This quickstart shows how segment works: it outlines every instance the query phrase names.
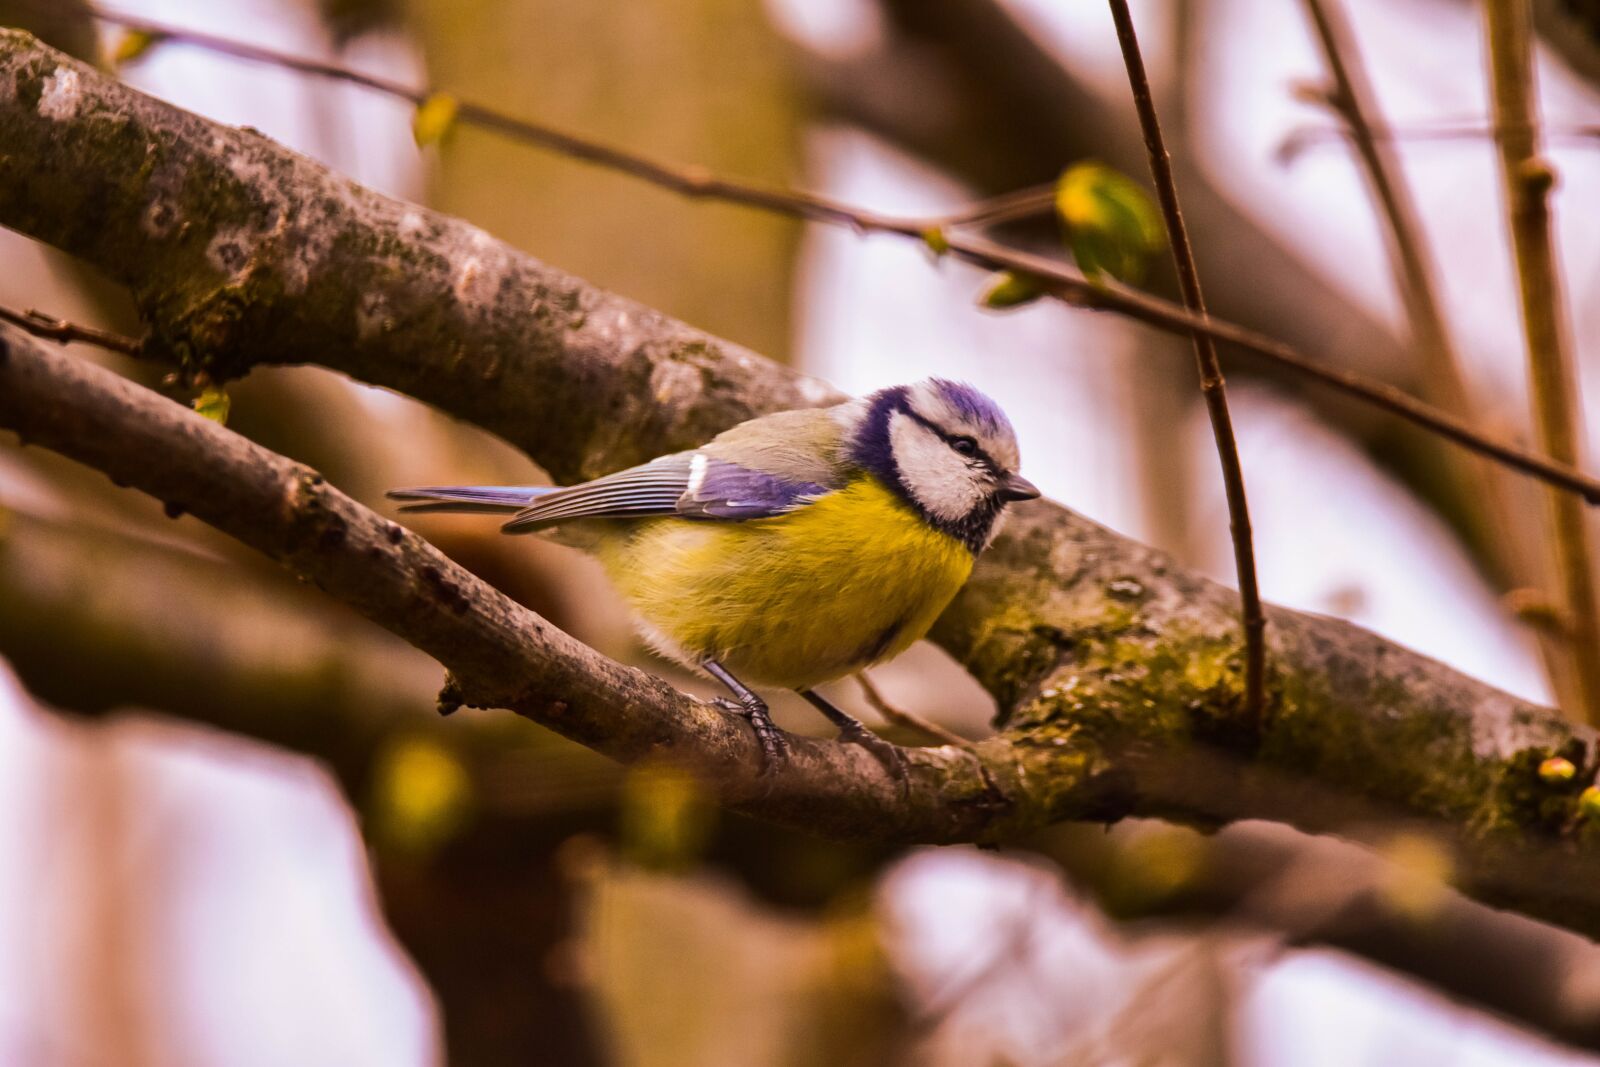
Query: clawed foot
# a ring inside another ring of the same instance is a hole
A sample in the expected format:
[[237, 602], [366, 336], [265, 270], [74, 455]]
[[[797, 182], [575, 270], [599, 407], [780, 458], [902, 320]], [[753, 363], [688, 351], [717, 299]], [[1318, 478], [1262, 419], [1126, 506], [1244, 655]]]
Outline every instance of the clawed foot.
[[787, 761], [789, 750], [788, 743], [784, 735], [772, 722], [766, 704], [756, 699], [748, 703], [717, 696], [711, 700], [713, 706], [748, 719], [762, 751], [762, 761], [759, 774], [766, 776]]
[[[747, 718], [762, 749], [761, 775], [769, 774], [788, 759], [789, 747], [786, 737], [773, 723], [764, 702], [756, 700], [747, 703], [723, 697], [714, 697], [710, 702], [719, 709]], [[908, 763], [901, 748], [872, 732], [859, 722], [852, 720], [841, 728], [838, 738], [841, 742], [855, 744], [867, 750], [902, 786], [909, 781]]]
[[904, 785], [909, 779], [908, 764], [901, 748], [874, 733], [858, 721], [843, 727], [838, 737], [841, 742], [855, 744], [864, 748], [885, 767], [890, 774]]

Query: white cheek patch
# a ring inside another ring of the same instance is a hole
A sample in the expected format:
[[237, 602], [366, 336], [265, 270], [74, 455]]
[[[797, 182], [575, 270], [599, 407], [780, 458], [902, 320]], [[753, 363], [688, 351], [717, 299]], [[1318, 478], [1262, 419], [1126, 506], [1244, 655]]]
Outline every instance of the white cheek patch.
[[928, 513], [942, 520], [954, 522], [966, 517], [985, 497], [984, 487], [979, 484], [980, 476], [937, 435], [902, 412], [894, 412], [890, 422], [890, 440], [892, 452], [903, 482], [910, 493]]
[[1010, 432], [995, 432], [964, 417], [937, 388], [927, 381], [910, 388], [909, 399], [910, 407], [925, 419], [951, 433], [963, 433], [974, 437], [987, 454], [1005, 470], [1018, 470], [1020, 459], [1015, 439]]

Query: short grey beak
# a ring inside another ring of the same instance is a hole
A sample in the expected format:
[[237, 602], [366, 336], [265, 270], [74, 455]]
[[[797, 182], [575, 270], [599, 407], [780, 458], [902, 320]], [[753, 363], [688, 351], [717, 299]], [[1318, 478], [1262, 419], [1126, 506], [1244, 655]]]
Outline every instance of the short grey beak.
[[1011, 474], [1005, 479], [1000, 488], [999, 496], [1002, 501], [1010, 502], [1036, 499], [1041, 496], [1040, 490], [1032, 483], [1018, 474]]

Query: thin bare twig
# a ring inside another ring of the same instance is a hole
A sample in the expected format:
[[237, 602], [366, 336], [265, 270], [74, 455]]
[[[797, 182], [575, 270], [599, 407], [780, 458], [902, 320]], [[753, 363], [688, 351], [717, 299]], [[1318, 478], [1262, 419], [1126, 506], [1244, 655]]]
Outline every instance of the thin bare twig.
[[1029, 217], [1049, 212], [1054, 208], [1057, 187], [1053, 183], [1016, 190], [976, 202], [938, 219], [943, 227], [987, 226]]
[[[1488, 142], [1494, 138], [1497, 127], [1485, 121], [1470, 119], [1435, 120], [1426, 124], [1409, 124], [1402, 126], [1371, 124], [1369, 130], [1371, 137], [1378, 142], [1446, 142], [1459, 141]], [[1352, 131], [1346, 128], [1306, 125], [1291, 130], [1284, 138], [1275, 154], [1280, 163], [1292, 162], [1303, 152], [1312, 147], [1353, 139]], [[1547, 141], [1563, 141], [1578, 145], [1591, 145], [1600, 140], [1600, 126], [1580, 124], [1547, 125], [1541, 130]]]
[[13, 324], [36, 336], [64, 344], [74, 342], [85, 343], [138, 359], [143, 355], [141, 342], [109, 331], [81, 325], [47, 315], [33, 308], [23, 312], [0, 306], [0, 320]]
[[[1205, 335], [1234, 344], [1248, 354], [1258, 355], [1345, 394], [1392, 413], [1475, 452], [1548, 483], [1578, 494], [1592, 504], [1600, 504], [1594, 490], [1600, 480], [1529, 450], [1482, 434], [1467, 421], [1394, 387], [1315, 360], [1286, 343], [1226, 321], [1210, 317]], [[1116, 310], [1124, 316], [1172, 331], [1195, 335], [1202, 332], [1187, 325], [1194, 319], [1192, 313], [1138, 291], [1103, 281], [1103, 287], [1120, 295]]]
[[[1556, 176], [1547, 161], [1539, 157], [1531, 17], [1527, 0], [1486, 0], [1485, 9], [1491, 95], [1528, 356], [1535, 425], [1543, 450], [1558, 461], [1578, 465], [1578, 385], [1565, 324], [1565, 310], [1557, 272], [1548, 197]], [[1571, 661], [1586, 720], [1600, 723], [1600, 607], [1596, 601], [1593, 563], [1584, 510], [1568, 495], [1551, 492], [1550, 501], [1557, 561], [1571, 645]]]
[[[1320, 44], [1333, 84], [1317, 97], [1343, 119], [1387, 231], [1389, 252], [1396, 283], [1423, 366], [1424, 393], [1441, 407], [1479, 423], [1483, 421], [1449, 331], [1437, 291], [1424, 228], [1392, 140], [1379, 140], [1376, 96], [1363, 67], [1360, 51], [1338, 0], [1303, 0], [1307, 15]], [[1539, 523], [1511, 504], [1514, 487], [1505, 483], [1502, 472], [1481, 461], [1455, 471], [1463, 498], [1481, 501], [1482, 536], [1504, 590], [1536, 584], [1537, 562], [1550, 554]], [[1546, 627], [1538, 631], [1539, 652], [1563, 706], [1576, 709], [1584, 703], [1572, 684], [1571, 645]]]
[[[1474, 426], [1390, 386], [1318, 361], [1285, 343], [1224, 320], [1197, 315], [1172, 302], [1104, 280], [1092, 282], [1056, 260], [1003, 246], [976, 234], [949, 233], [943, 242], [952, 255], [987, 269], [1032, 275], [1047, 292], [1072, 306], [1113, 312], [1165, 331], [1190, 336], [1210, 336], [1402, 418], [1495, 461], [1600, 505], [1600, 481], [1524, 448], [1483, 434]], [[848, 227], [860, 232], [883, 232], [925, 242], [944, 220], [886, 217], [812, 194], [764, 188], [711, 176], [703, 168], [671, 166], [633, 153], [512, 117], [477, 104], [462, 103], [458, 118], [698, 198], [718, 199], [807, 220]], [[320, 61], [310, 60], [114, 12], [85, 7], [85, 13], [110, 24], [249, 60], [352, 83], [420, 105], [429, 93]], [[965, 211], [951, 216], [964, 223]]]
[[[1200, 384], [1212, 428], [1225, 488], [1241, 606], [1246, 657], [1245, 692], [1246, 713], [1252, 723], [1259, 723], [1265, 696], [1265, 618], [1260, 598], [1246, 491], [1223, 378], [1213, 337], [1194, 336], [1194, 344]], [[1188, 309], [1204, 317], [1206, 313], [1202, 289], [1178, 198], [1178, 194], [1142, 55], [1126, 0], [1109, 0], [1135, 106], [1140, 120], [1152, 174], [1167, 229], [1182, 295]]]
[[1376, 104], [1351, 33], [1337, 0], [1302, 0], [1319, 43], [1334, 86], [1325, 101], [1345, 121], [1388, 231], [1397, 285], [1428, 369], [1428, 376], [1442, 396], [1433, 398], [1448, 410], [1471, 418], [1474, 414], [1466, 384], [1452, 346], [1436, 291], [1419, 215], [1397, 159], [1389, 148], [1380, 146], [1374, 124]]
[[866, 671], [856, 673], [855, 678], [869, 704], [889, 723], [917, 731], [941, 744], [947, 744], [967, 748], [971, 742], [946, 728], [917, 714], [897, 707], [887, 700], [869, 677]]

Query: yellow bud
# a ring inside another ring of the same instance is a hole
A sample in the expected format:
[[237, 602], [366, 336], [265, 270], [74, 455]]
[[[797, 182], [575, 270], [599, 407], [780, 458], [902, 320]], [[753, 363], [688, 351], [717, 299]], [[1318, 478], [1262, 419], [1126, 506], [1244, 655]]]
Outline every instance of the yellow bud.
[[1556, 185], [1557, 179], [1556, 172], [1547, 159], [1531, 158], [1523, 161], [1517, 169], [1517, 177], [1529, 194], [1539, 196], [1545, 195]]
[[1520, 620], [1528, 625], [1554, 633], [1564, 632], [1568, 629], [1565, 615], [1560, 606], [1539, 589], [1528, 587], [1519, 587], [1507, 591], [1501, 598], [1502, 605]]
[[715, 818], [715, 810], [705, 785], [687, 769], [664, 760], [650, 760], [638, 764], [628, 772], [622, 796], [621, 825], [624, 850], [636, 863], [660, 869], [681, 869], [698, 859], [709, 841]]
[[431, 95], [419, 105], [413, 117], [413, 132], [415, 141], [420, 148], [440, 142], [452, 129], [459, 111], [459, 103], [453, 95], [445, 92], [438, 92]]
[[466, 770], [450, 750], [429, 738], [413, 737], [398, 742], [380, 755], [375, 771], [372, 803], [375, 827], [381, 837], [397, 847], [425, 852], [452, 836], [465, 820], [471, 806], [472, 785]]
[[199, 414], [220, 424], [226, 424], [231, 407], [230, 397], [225, 390], [209, 385], [195, 397], [192, 403], [193, 409]]
[[111, 50], [110, 59], [113, 69], [117, 69], [142, 57], [153, 47], [164, 40], [167, 35], [139, 30], [130, 30], [120, 34]]
[[1545, 760], [1539, 765], [1538, 772], [1540, 778], [1547, 783], [1559, 783], [1569, 781], [1576, 775], [1576, 767], [1571, 761], [1562, 757], [1553, 757]]
[[1591, 785], [1582, 792], [1578, 799], [1579, 813], [1588, 818], [1600, 817], [1600, 787]]
[[1002, 272], [993, 276], [992, 282], [980, 297], [980, 305], [995, 310], [1005, 310], [1028, 304], [1044, 295], [1044, 289], [1034, 277], [1007, 272]]
[[1069, 166], [1056, 181], [1055, 211], [1066, 233], [1068, 245], [1080, 269], [1091, 278], [1103, 273], [1126, 282], [1136, 282], [1142, 274], [1147, 260], [1165, 246], [1165, 230], [1158, 208], [1140, 183], [1101, 163], [1088, 161]]
[[1454, 865], [1448, 852], [1439, 842], [1424, 834], [1408, 832], [1396, 835], [1379, 850], [1389, 864], [1381, 885], [1382, 898], [1393, 910], [1416, 921], [1422, 921], [1432, 917], [1445, 900]]

